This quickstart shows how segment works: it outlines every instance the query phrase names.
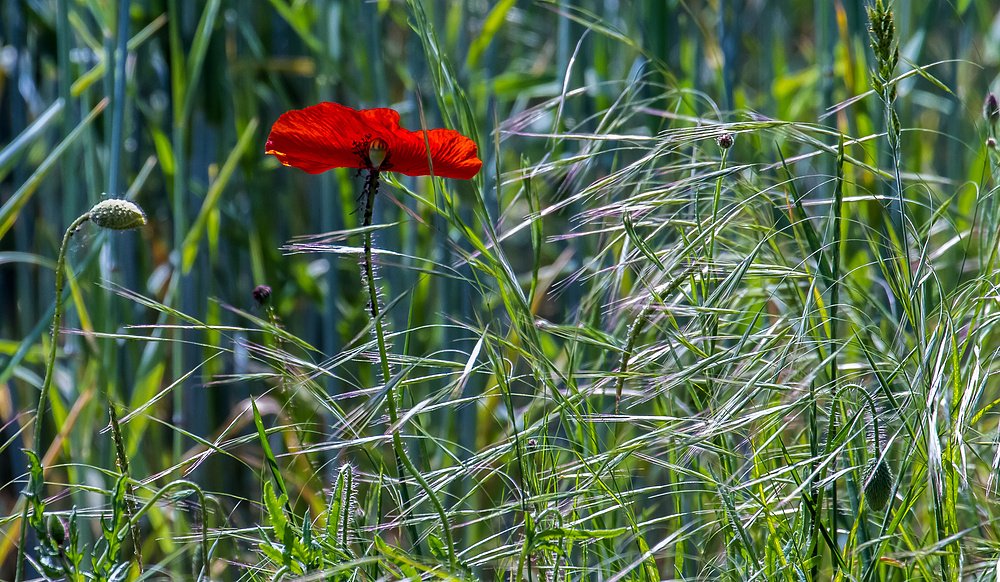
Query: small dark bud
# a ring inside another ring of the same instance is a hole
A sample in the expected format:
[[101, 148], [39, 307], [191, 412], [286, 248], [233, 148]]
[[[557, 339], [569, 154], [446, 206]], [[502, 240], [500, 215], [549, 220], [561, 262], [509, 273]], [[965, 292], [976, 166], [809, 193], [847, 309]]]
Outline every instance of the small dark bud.
[[537, 448], [538, 444], [536, 438], [532, 438], [527, 441], [526, 447], [529, 452]]
[[733, 146], [735, 140], [734, 135], [729, 133], [725, 133], [717, 137], [716, 141], [718, 146], [723, 149], [728, 149]]
[[997, 142], [995, 138], [991, 137], [988, 137], [986, 141], [986, 146], [989, 148], [995, 149], [997, 146]]
[[999, 104], [996, 96], [991, 92], [988, 96], [984, 104], [983, 115], [986, 120], [992, 124], [996, 124], [999, 119], [1000, 121], [1000, 104]]
[[66, 530], [61, 520], [56, 515], [50, 514], [47, 521], [47, 529], [49, 537], [55, 542], [57, 546], [62, 546], [66, 537]]
[[254, 299], [258, 305], [263, 305], [267, 303], [271, 295], [272, 291], [270, 287], [266, 285], [259, 285], [253, 290], [252, 295]]

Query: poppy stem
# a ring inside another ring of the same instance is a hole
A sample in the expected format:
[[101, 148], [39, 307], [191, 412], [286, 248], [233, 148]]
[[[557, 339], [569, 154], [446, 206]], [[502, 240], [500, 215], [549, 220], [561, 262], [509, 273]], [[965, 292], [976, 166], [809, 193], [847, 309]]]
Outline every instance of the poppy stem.
[[[392, 429], [392, 441], [395, 452], [404, 501], [409, 499], [405, 481], [398, 465], [401, 462], [427, 495], [439, 517], [442, 527], [443, 539], [447, 550], [451, 570], [455, 573], [458, 569], [458, 563], [448, 519], [443, 507], [435, 492], [410, 460], [402, 443], [395, 392], [391, 379], [391, 370], [389, 364], [384, 330], [379, 306], [378, 291], [375, 280], [372, 256], [372, 230], [366, 230], [364, 234], [364, 267], [370, 299], [370, 311], [373, 319], [381, 366], [383, 381], [386, 387], [390, 422]], [[363, 191], [365, 206], [363, 227], [369, 228], [372, 224], [374, 202], [379, 186], [379, 170], [370, 169], [366, 179]], [[419, 548], [418, 538], [411, 533], [414, 545]]]
[[[56, 265], [56, 292], [55, 307], [50, 335], [49, 351], [46, 363], [45, 375], [36, 410], [33, 450], [41, 463], [44, 458], [42, 447], [42, 437], [44, 416], [54, 375], [54, 368], [59, 337], [62, 312], [62, 295], [65, 283], [65, 267], [67, 250], [72, 236], [91, 216], [89, 211], [76, 219], [65, 231]], [[29, 500], [26, 493], [21, 518], [15, 581], [20, 582], [23, 578], [27, 537]], [[32, 488], [29, 482], [26, 492]]]

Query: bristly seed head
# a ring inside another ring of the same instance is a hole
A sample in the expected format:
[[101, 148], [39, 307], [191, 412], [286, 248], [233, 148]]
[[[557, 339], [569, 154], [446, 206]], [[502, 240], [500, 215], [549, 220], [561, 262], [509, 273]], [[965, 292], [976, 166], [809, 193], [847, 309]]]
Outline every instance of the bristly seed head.
[[871, 510], [879, 511], [891, 500], [894, 477], [885, 460], [873, 456], [869, 461], [865, 473], [864, 489], [866, 501]]
[[723, 149], [728, 149], [734, 145], [735, 137], [732, 133], [725, 133], [717, 137], [716, 141], [718, 146]]
[[896, 92], [895, 84], [889, 85], [889, 81], [893, 78], [899, 55], [898, 46], [894, 46], [894, 39], [895, 29], [892, 16], [891, 6], [885, 6], [881, 0], [876, 0], [875, 5], [867, 8], [870, 25], [869, 31], [872, 49], [878, 63], [878, 69], [871, 74], [872, 85], [875, 90], [887, 103], [891, 103], [895, 100]]
[[388, 151], [388, 145], [386, 141], [380, 138], [374, 138], [369, 144], [368, 157], [373, 169], [378, 170], [386, 158]]
[[144, 226], [147, 222], [145, 214], [139, 206], [132, 202], [120, 199], [107, 199], [96, 204], [89, 212], [90, 220], [99, 227], [114, 230], [131, 230]]
[[[868, 443], [869, 460], [864, 473], [863, 487], [865, 494], [865, 500], [870, 509], [877, 511], [882, 509], [891, 500], [894, 478], [885, 455], [886, 438], [883, 432], [884, 424], [880, 422], [878, 406], [874, 399], [869, 395], [865, 397], [869, 408], [870, 423], [866, 423], [866, 435]], [[863, 386], [856, 384], [848, 385], [864, 394], [868, 394]]]

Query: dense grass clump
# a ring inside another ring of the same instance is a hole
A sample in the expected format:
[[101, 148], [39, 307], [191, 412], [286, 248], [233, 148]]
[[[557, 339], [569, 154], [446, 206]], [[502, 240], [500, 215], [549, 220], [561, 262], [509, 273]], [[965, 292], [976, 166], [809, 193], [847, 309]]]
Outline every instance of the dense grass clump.
[[[988, 1], [629, 2], [336, 2], [133, 1], [7, 2], [0, 25], [0, 520], [0, 580], [430, 580], [980, 580], [996, 576], [1000, 452], [998, 360], [1000, 205], [997, 8]], [[368, 135], [394, 114], [371, 114], [347, 147], [345, 123], [318, 122], [280, 143], [267, 138], [282, 114], [324, 102], [328, 111], [393, 108], [406, 134]], [[344, 150], [328, 172], [310, 164]]]

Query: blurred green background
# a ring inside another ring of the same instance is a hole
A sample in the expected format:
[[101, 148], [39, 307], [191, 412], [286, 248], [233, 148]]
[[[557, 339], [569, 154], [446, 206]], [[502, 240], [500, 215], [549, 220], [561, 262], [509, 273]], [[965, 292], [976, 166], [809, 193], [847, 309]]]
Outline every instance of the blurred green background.
[[[630, 316], [601, 323], [621, 306], [641, 307], [631, 274], [615, 282], [624, 297], [600, 296], [612, 244], [581, 235], [608, 215], [585, 192], [646, 154], [644, 139], [680, 128], [782, 120], [815, 129], [808, 139], [791, 130], [739, 135], [731, 158], [762, 179], [731, 174], [728, 184], [761, 192], [784, 182], [777, 145], [807, 198], [829, 195], [839, 131], [856, 138], [884, 132], [884, 106], [874, 95], [842, 109], [834, 106], [868, 91], [872, 59], [863, 0], [774, 0], [389, 1], [201, 1], [5, 0], [0, 5], [0, 418], [3, 424], [2, 515], [13, 515], [25, 468], [19, 435], [30, 433], [53, 308], [53, 264], [65, 226], [104, 197], [128, 197], [145, 209], [150, 225], [136, 232], [109, 235], [87, 225], [73, 239], [69, 260], [73, 271], [48, 432], [60, 482], [108, 489], [115, 462], [104, 395], [136, 417], [125, 424], [133, 477], [147, 486], [161, 485], [182, 473], [227, 497], [235, 529], [253, 524], [240, 500], [259, 500], [261, 453], [240, 449], [187, 463], [218, 438], [253, 433], [245, 398], [269, 393], [280, 422], [294, 428], [299, 444], [317, 447], [308, 467], [287, 469], [298, 489], [321, 493], [350, 447], [322, 444], [352, 438], [336, 411], [362, 409], [363, 423], [378, 423], [364, 404], [379, 379], [361, 354], [369, 318], [355, 254], [308, 245], [359, 245], [342, 232], [358, 226], [361, 179], [345, 169], [311, 177], [262, 154], [269, 127], [282, 112], [330, 100], [356, 108], [393, 107], [407, 128], [449, 126], [476, 140], [484, 168], [473, 184], [448, 184], [457, 218], [449, 218], [393, 185], [384, 185], [376, 209], [378, 247], [388, 249], [380, 273], [391, 329], [411, 332], [393, 339], [393, 352], [423, 358], [424, 382], [414, 382], [410, 405], [429, 395], [472, 398], [496, 384], [488, 372], [454, 386], [443, 377], [475, 352], [483, 330], [507, 326], [498, 294], [485, 293], [469, 255], [476, 251], [455, 220], [479, 230], [490, 221], [502, 236], [511, 274], [534, 293], [531, 314], [560, 329], [541, 342], [554, 364], [610, 372], [618, 358], [594, 355], [602, 332], [623, 341]], [[948, 221], [962, 233], [979, 210], [975, 192], [988, 174], [981, 107], [1000, 70], [1000, 10], [992, 0], [935, 1], [897, 0], [893, 5], [901, 58], [898, 74], [923, 64], [928, 76], [912, 75], [899, 82], [897, 111], [904, 127], [903, 172], [930, 200], [949, 200]], [[427, 438], [412, 448], [430, 466], [459, 464], [507, 432], [502, 403], [485, 400], [423, 414]], [[719, 164], [712, 132], [705, 129], [644, 179], [627, 183], [611, 197], [638, 196]], [[256, 285], [269, 285], [277, 324], [302, 343], [273, 343], [258, 332], [268, 314], [250, 296]], [[291, 366], [278, 348], [312, 362], [299, 365], [305, 397], [276, 393], [276, 370]], [[956, 264], [978, 252], [954, 253], [935, 302], [972, 276]], [[490, 507], [506, 495], [498, 484], [484, 483], [469, 507]], [[874, 173], [858, 170], [849, 194], [884, 192]], [[99, 505], [81, 489], [60, 490], [64, 507]], [[434, 199], [431, 180], [399, 177], [403, 186]], [[160, 556], [173, 551], [166, 525], [152, 523]], [[886, 168], [886, 153], [858, 148], [853, 155], [868, 164]], [[948, 253], [950, 234], [927, 229], [927, 239]], [[548, 207], [536, 239], [525, 216]], [[859, 201], [859, 220], [877, 224], [878, 210]], [[681, 572], [695, 578], [713, 562], [707, 557]], [[572, 335], [573, 326], [595, 332], [591, 346]], [[437, 437], [457, 446], [447, 456], [433, 451]], [[489, 536], [470, 525], [465, 544]], [[456, 499], [471, 485], [448, 481]], [[9, 557], [14, 534], [8, 534], [0, 554]], [[795, 267], [816, 257], [785, 257]], [[722, 551], [708, 535], [704, 552]], [[936, 207], [913, 210], [926, 221]], [[611, 412], [607, 400], [593, 410]]]

